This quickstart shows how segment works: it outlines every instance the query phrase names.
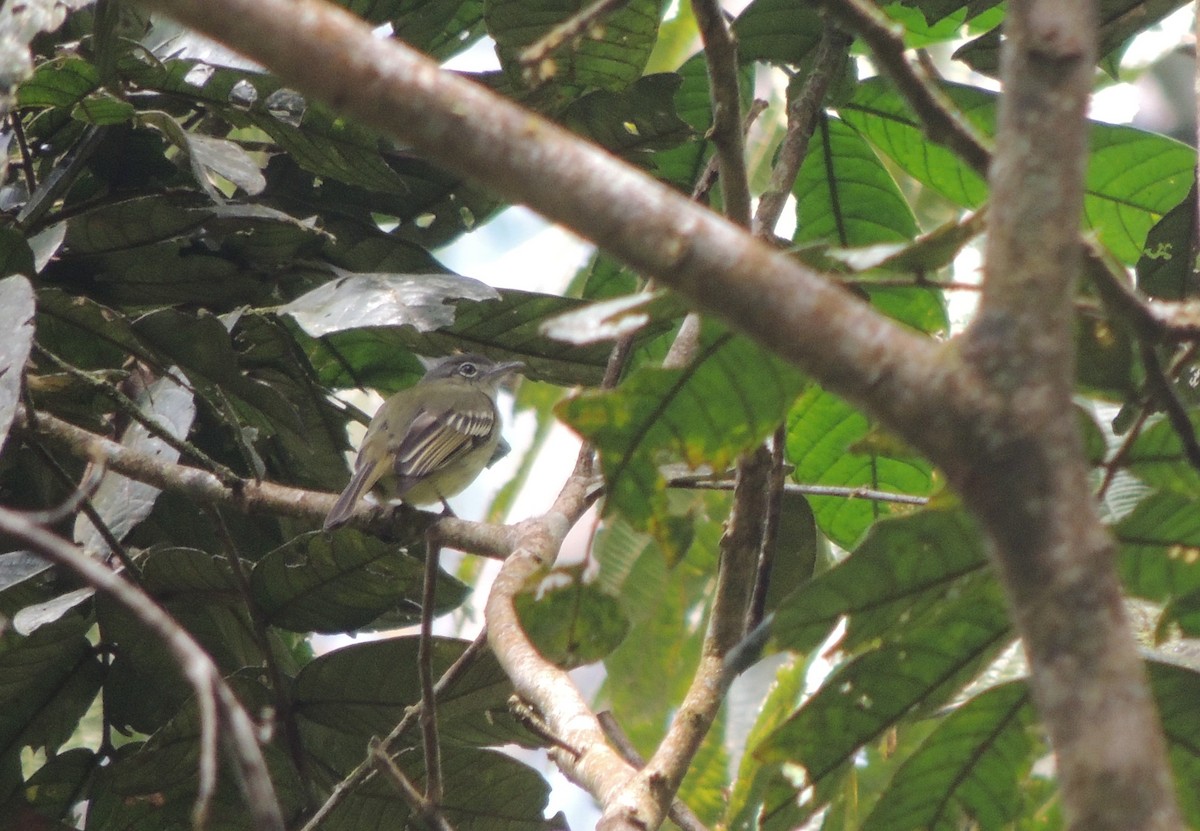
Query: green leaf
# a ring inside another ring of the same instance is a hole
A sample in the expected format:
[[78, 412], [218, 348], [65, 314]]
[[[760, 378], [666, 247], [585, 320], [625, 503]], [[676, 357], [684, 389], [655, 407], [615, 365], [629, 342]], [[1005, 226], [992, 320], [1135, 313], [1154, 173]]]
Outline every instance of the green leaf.
[[817, 6], [806, 0], [753, 0], [738, 17], [733, 26], [738, 45], [738, 57], [741, 62], [762, 61], [787, 65], [800, 65], [817, 45], [824, 27], [824, 22]]
[[[313, 729], [312, 737], [326, 736], [328, 741], [307, 741], [309, 752], [336, 769], [347, 771], [361, 760], [369, 739], [387, 735], [403, 716], [406, 708], [421, 700], [417, 660], [418, 638], [402, 637], [350, 645], [317, 657], [301, 670], [293, 685], [293, 700], [302, 731]], [[492, 655], [481, 656], [438, 702], [439, 733], [444, 741], [486, 745], [516, 741], [527, 744], [534, 738], [508, 716], [507, 701], [512, 692], [511, 684]], [[439, 677], [463, 651], [469, 642], [435, 637], [432, 650], [433, 677]], [[407, 735], [406, 744], [420, 745], [419, 728]]]
[[1146, 663], [1150, 682], [1167, 742], [1169, 754], [1176, 781], [1176, 789], [1187, 824], [1194, 827], [1200, 824], [1200, 751], [1197, 747], [1196, 736], [1200, 734], [1200, 713], [1195, 705], [1200, 698], [1200, 675], [1194, 668], [1152, 659]]
[[25, 277], [17, 275], [0, 280], [0, 446], [2, 446], [14, 418], [20, 398], [25, 367], [32, 345], [34, 333], [34, 317], [35, 307], [33, 289]]
[[1025, 682], [1015, 681], [987, 690], [959, 707], [946, 717], [915, 753], [905, 761], [861, 827], [865, 830], [907, 831], [911, 829], [958, 829], [964, 815], [983, 828], [1001, 828], [1017, 819], [1022, 809], [1022, 788], [1032, 766], [1035, 750], [1041, 750], [1033, 740], [1035, 716]]
[[[558, 819], [543, 819], [549, 795], [549, 785], [539, 772], [502, 753], [457, 747], [442, 747], [441, 760], [445, 796], [439, 808], [450, 826], [458, 831], [553, 831], [563, 828], [561, 814]], [[377, 776], [350, 792], [346, 799], [320, 824], [323, 831], [387, 831], [416, 826], [407, 821], [411, 816], [411, 808], [391, 781], [383, 776]], [[420, 785], [424, 780], [423, 760], [420, 753], [403, 753], [395, 760], [410, 780]]]
[[16, 758], [23, 747], [45, 748], [52, 753], [72, 735], [78, 722], [94, 700], [103, 678], [103, 669], [85, 635], [92, 622], [82, 615], [71, 615], [54, 623], [42, 626], [26, 638], [9, 631], [0, 636], [0, 758]]
[[444, 59], [466, 49], [486, 33], [483, 23], [484, 0], [358, 0], [338, 0], [339, 4], [345, 6], [373, 24], [390, 23], [395, 37], [437, 59]]
[[[1126, 468], [1145, 483], [1155, 488], [1176, 491], [1188, 495], [1200, 492], [1200, 472], [1189, 463], [1178, 435], [1168, 419], [1162, 418], [1154, 422], [1136, 438], [1125, 457]], [[1192, 414], [1191, 421], [1193, 431], [1200, 429], [1200, 414]]]
[[[516, 596], [516, 607], [524, 630], [541, 654], [560, 666], [572, 668], [599, 661], [613, 651], [627, 635], [630, 625], [617, 598], [592, 584], [583, 583], [581, 572], [565, 573], [560, 570], [549, 577], [550, 589], [524, 592]], [[558, 586], [564, 576], [570, 581]]]
[[884, 242], [905, 242], [916, 236], [919, 230], [913, 213], [891, 175], [859, 133], [840, 120], [822, 114], [793, 187], [796, 203], [796, 232], [792, 241], [800, 243], [827, 239], [842, 247], [859, 246]]
[[622, 158], [633, 163], [647, 164], [651, 153], [679, 146], [693, 135], [689, 125], [680, 118], [675, 109], [676, 96], [682, 84], [682, 77], [673, 73], [661, 73], [639, 78], [629, 87], [618, 92], [604, 89], [592, 92], [574, 101], [561, 115], [560, 122], [566, 127], [588, 138]]
[[22, 233], [13, 227], [0, 228], [0, 276], [15, 275], [33, 276], [36, 272], [34, 254], [29, 244]]
[[[1195, 164], [1195, 150], [1168, 138], [1131, 127], [1093, 123], [1089, 135], [1091, 151], [1085, 189], [1085, 223], [1117, 257], [1128, 264], [1137, 263], [1150, 228], [1183, 199], [1191, 186]], [[901, 98], [881, 77], [862, 82], [853, 98], [840, 111], [840, 115], [911, 176], [960, 205], [977, 208], [986, 198], [986, 185], [981, 177], [945, 149], [926, 140], [919, 122]], [[941, 89], [983, 135], [994, 135], [996, 95], [976, 88], [943, 83]]]
[[[296, 632], [338, 632], [367, 631], [406, 625], [419, 619], [424, 569], [424, 561], [412, 556], [393, 542], [385, 543], [350, 529], [331, 535], [316, 534], [302, 535], [266, 555], [255, 566], [250, 580], [253, 594], [265, 619], [273, 625]], [[461, 605], [470, 590], [444, 572], [439, 574], [436, 613], [440, 614]]]
[[1200, 589], [1200, 503], [1193, 497], [1178, 493], [1161, 492], [1152, 494], [1138, 504], [1132, 513], [1115, 526], [1114, 533], [1120, 545], [1119, 569], [1126, 589], [1136, 596], [1160, 603]]
[[1197, 293], [1196, 265], [1192, 260], [1196, 230], [1196, 192], [1194, 188], [1177, 206], [1166, 213], [1149, 231], [1144, 249], [1137, 264], [1137, 287], [1151, 297], [1167, 300], [1183, 300]]
[[998, 584], [990, 581], [977, 584], [974, 589], [932, 609], [924, 626], [908, 628], [881, 647], [858, 657], [829, 675], [818, 692], [753, 752], [765, 761], [791, 760], [806, 767], [808, 784], [817, 784], [853, 759], [856, 750], [917, 708], [926, 711], [945, 703], [1012, 639], [1010, 627]]
[[652, 526], [656, 517], [665, 514], [666, 482], [657, 465], [668, 459], [678, 459], [693, 467], [708, 463], [716, 470], [725, 470], [740, 453], [758, 443], [779, 423], [801, 382], [797, 371], [764, 352], [748, 340], [707, 325], [696, 359], [686, 369], [639, 368], [614, 391], [585, 392], [559, 406], [560, 417], [599, 448], [607, 486], [607, 508], [620, 513], [641, 530]]
[[896, 627], [907, 621], [918, 621], [954, 592], [963, 590], [963, 578], [978, 574], [987, 564], [979, 533], [969, 518], [959, 511], [927, 510], [904, 517], [880, 520], [854, 552], [836, 566], [792, 593], [777, 612], [772, 628], [777, 642], [783, 647], [804, 653], [815, 648], [844, 616], [850, 618], [842, 649], [850, 651], [896, 631]]
[[81, 795], [85, 793], [88, 781], [99, 764], [99, 758], [94, 751], [80, 747], [53, 756], [27, 780], [23, 789], [30, 809], [37, 814], [48, 819], [65, 823], [70, 821]]
[[[795, 467], [792, 476], [799, 483], [873, 489], [912, 495], [929, 495], [934, 486], [931, 469], [927, 463], [872, 428], [867, 419], [839, 398], [813, 386], [792, 407], [787, 420], [787, 458]], [[819, 528], [842, 548], [852, 548], [878, 518], [906, 509], [893, 503], [844, 497], [812, 496], [810, 500]]]
[[[549, 79], [557, 86], [577, 88], [623, 89], [640, 78], [656, 39], [661, 4], [656, 0], [633, 0], [617, 7], [579, 38], [569, 41], [549, 56], [552, 67], [534, 67], [540, 78]], [[519, 60], [522, 51], [547, 33], [556, 25], [576, 14], [587, 5], [583, 0], [489, 0], [484, 10], [488, 31], [495, 40], [502, 67], [513, 84], [519, 86], [525, 83], [524, 69]]]

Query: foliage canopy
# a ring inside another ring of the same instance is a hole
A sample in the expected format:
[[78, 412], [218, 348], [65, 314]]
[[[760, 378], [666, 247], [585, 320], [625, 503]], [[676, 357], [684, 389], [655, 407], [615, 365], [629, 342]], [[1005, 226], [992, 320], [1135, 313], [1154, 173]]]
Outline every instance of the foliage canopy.
[[[202, 53], [167, 23], [112, 0], [77, 9], [32, 41], [33, 73], [16, 88], [0, 191], [0, 487], [3, 506], [33, 511], [64, 503], [84, 476], [86, 456], [37, 432], [37, 415], [61, 419], [170, 464], [330, 493], [346, 484], [347, 425], [363, 417], [330, 391], [357, 387], [392, 393], [420, 377], [418, 358], [467, 349], [528, 365], [515, 405], [539, 424], [513, 486], [502, 491], [493, 512], [502, 516], [557, 418], [597, 446], [605, 481], [604, 515], [591, 542], [591, 568], [561, 568], [521, 604], [525, 626], [547, 655], [566, 665], [604, 661], [603, 703], [644, 755], [655, 749], [698, 664], [730, 494], [673, 477], [682, 467], [723, 472], [776, 431], [794, 489], [783, 495], [767, 611], [775, 613], [770, 690], [736, 690], [679, 793], [708, 827], [792, 829], [819, 815], [824, 829], [1060, 828], [1062, 822], [1035, 712], [1011, 658], [1015, 637], [976, 526], [943, 490], [939, 471], [843, 401], [744, 338], [707, 321], [686, 367], [661, 366], [685, 309], [600, 252], [561, 295], [490, 287], [442, 268], [436, 252], [505, 208], [495, 197], [253, 68]], [[310, 633], [381, 633], [419, 620], [424, 569], [418, 527], [389, 542], [351, 528], [322, 536], [319, 517], [199, 506], [186, 487], [163, 487], [107, 472], [85, 512], [54, 526], [97, 558], [119, 543], [129, 576], [203, 644], [250, 712], [275, 723], [266, 758], [286, 820], [297, 828], [420, 697], [416, 636], [394, 635], [313, 655]], [[201, 753], [200, 712], [172, 656], [121, 606], [10, 544], [0, 573], [0, 817], [97, 830], [189, 826]], [[794, 182], [794, 255], [827, 272], [884, 314], [935, 338], [951, 334], [949, 298], [962, 290], [955, 257], [976, 242], [988, 184], [967, 164], [928, 137], [903, 95], [849, 48], [821, 70], [834, 76]], [[687, 8], [669, 18], [658, 0], [632, 0], [534, 64], [522, 51], [584, 4], [562, 0], [387, 0], [341, 4], [432, 56], [446, 60], [490, 36], [501, 66], [476, 78], [686, 192], [702, 181], [712, 150], [709, 80]], [[1077, 301], [1078, 413], [1119, 552], [1125, 591], [1152, 609], [1152, 640], [1200, 636], [1200, 485], [1178, 425], [1163, 418], [1131, 329], [1084, 286]], [[1130, 127], [1092, 124], [1085, 226], [1150, 297], [1193, 299], [1195, 150], [1173, 139]], [[456, 829], [551, 829], [544, 779], [495, 747], [545, 743], [509, 710], [512, 682], [486, 654], [439, 701], [445, 818]], [[735, 20], [744, 104], [756, 78], [795, 93], [812, 71], [826, 23], [805, 0], [753, 0]], [[945, 63], [995, 74], [1003, 3], [910, 0], [882, 7], [912, 46], [955, 55]], [[1200, 672], [1156, 657], [1149, 668], [1188, 821], [1200, 827]], [[320, 827], [356, 831], [395, 828], [411, 807], [382, 776], [354, 789]], [[1128, 41], [1183, 4], [1103, 0], [1102, 69], [1116, 73]], [[978, 77], [940, 89], [983, 136], [994, 132], [997, 96]], [[750, 132], [751, 186], [763, 191], [784, 126], [780, 99]], [[1192, 424], [1200, 422], [1194, 354], [1155, 346]], [[211, 802], [209, 828], [248, 828], [242, 795], [227, 772]], [[624, 330], [641, 314], [622, 382], [601, 389], [612, 340], [580, 334]], [[437, 584], [438, 614], [472, 603], [467, 567]], [[397, 763], [414, 782], [425, 777], [419, 730], [405, 733]], [[450, 667], [467, 643], [447, 636], [432, 644], [435, 672]], [[833, 668], [814, 693], [805, 689], [811, 665], [828, 658]]]

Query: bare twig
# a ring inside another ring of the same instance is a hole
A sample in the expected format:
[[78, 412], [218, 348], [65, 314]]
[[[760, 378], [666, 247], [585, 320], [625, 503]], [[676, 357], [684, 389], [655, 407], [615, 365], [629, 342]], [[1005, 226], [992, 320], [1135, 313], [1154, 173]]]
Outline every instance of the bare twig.
[[[356, 788], [371, 778], [376, 765], [374, 751], [368, 753], [367, 758], [342, 779], [333, 789], [330, 795], [314, 815], [309, 819], [299, 831], [315, 831], [334, 809]], [[486, 630], [473, 641], [443, 674], [435, 686], [435, 696], [440, 697], [450, 690], [483, 653], [487, 646]], [[422, 704], [418, 703], [406, 710], [405, 714], [392, 730], [378, 745], [382, 752], [391, 754], [397, 741], [419, 720]]]
[[769, 184], [761, 197], [755, 214], [753, 227], [759, 236], [770, 235], [778, 222], [787, 198], [791, 191], [801, 165], [807, 153], [809, 143], [830, 82], [840, 63], [845, 60], [851, 38], [831, 25], [827, 25], [815, 51], [810, 72], [799, 90], [794, 92], [792, 86], [788, 86], [787, 121], [786, 132], [773, 167]]
[[202, 824], [208, 810], [208, 800], [215, 783], [216, 746], [219, 740], [231, 751], [238, 769], [236, 778], [243, 786], [251, 816], [256, 828], [266, 831], [283, 831], [284, 825], [279, 805], [256, 735], [255, 725], [227, 685], [210, 657], [194, 638], [144, 592], [74, 546], [15, 511], [0, 508], [0, 531], [19, 539], [42, 556], [69, 569], [88, 584], [120, 604], [165, 644], [194, 690], [200, 714], [201, 736], [200, 788], [194, 811], [195, 822]]
[[426, 538], [426, 552], [421, 610], [418, 666], [421, 691], [421, 710], [420, 715], [426, 772], [425, 801], [432, 805], [440, 805], [443, 796], [441, 762], [436, 706], [436, 696], [432, 666], [433, 639], [432, 628], [436, 599], [436, 586], [439, 572], [440, 548], [433, 533], [427, 533]]
[[712, 138], [719, 161], [724, 213], [730, 220], [743, 227], [750, 227], [750, 195], [746, 167], [741, 114], [736, 43], [717, 0], [693, 0], [692, 6], [704, 45], [713, 111]]
[[19, 113], [14, 110], [9, 116], [14, 135], [17, 141], [21, 159], [21, 167], [28, 193], [32, 195], [38, 187], [32, 157]]
[[990, 159], [990, 152], [983, 141], [919, 63], [916, 67], [906, 58], [904, 41], [878, 9], [864, 0], [822, 0], [822, 5], [869, 46], [875, 61], [889, 77], [914, 110], [932, 141], [945, 145], [959, 156], [980, 175], [986, 175]]
[[769, 588], [782, 512], [782, 498], [786, 481], [787, 466], [785, 462], [786, 427], [782, 425], [774, 432], [771, 444], [771, 466], [766, 491], [766, 511], [753, 592], [748, 606], [744, 630], [749, 633], [762, 622]]
[[543, 62], [566, 43], [592, 30], [607, 15], [626, 4], [629, 0], [597, 0], [593, 3], [554, 27], [539, 39], [524, 49], [519, 56], [519, 61], [526, 71], [537, 73]]
[[[925, 505], [929, 501], [927, 497], [872, 489], [863, 487], [833, 486], [790, 483], [783, 484], [783, 492], [815, 496], [828, 496], [916, 505]], [[730, 479], [715, 479], [710, 476], [700, 475], [673, 476], [668, 482], [668, 486], [695, 489], [733, 491], [736, 484]]]
[[1180, 399], [1160, 362], [1154, 346], [1143, 342], [1140, 349], [1141, 358], [1146, 374], [1146, 387], [1150, 400], [1162, 407], [1173, 429], [1180, 441], [1184, 456], [1194, 468], [1200, 469], [1200, 446], [1185, 404]]
[[[640, 769], [645, 766], [645, 760], [634, 746], [610, 711], [602, 711], [596, 715], [608, 739], [622, 756], [632, 765]], [[677, 797], [672, 800], [668, 814], [671, 820], [684, 831], [707, 831], [706, 827], [682, 800]]]
[[421, 819], [430, 831], [455, 831], [439, 810], [436, 803], [424, 798], [379, 742], [372, 742], [370, 746], [370, 756], [377, 769], [384, 773], [393, 783], [409, 806], [411, 811]]

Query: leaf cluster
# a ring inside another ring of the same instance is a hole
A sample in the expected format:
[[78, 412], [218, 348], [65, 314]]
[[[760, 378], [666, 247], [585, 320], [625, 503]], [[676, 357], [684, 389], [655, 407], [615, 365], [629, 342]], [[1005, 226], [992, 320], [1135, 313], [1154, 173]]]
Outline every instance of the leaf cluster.
[[[521, 480], [558, 419], [598, 449], [606, 496], [586, 567], [557, 569], [520, 599], [523, 624], [543, 652], [566, 667], [604, 661], [599, 695], [642, 753], [652, 753], [698, 666], [730, 497], [719, 489], [738, 458], [781, 428], [788, 474], [766, 606], [775, 616], [768, 660], [747, 675], [695, 760], [679, 794], [707, 824], [730, 828], [981, 828], [1061, 826], [1045, 755], [1003, 602], [976, 528], [941, 490], [941, 473], [858, 411], [745, 339], [707, 321], [686, 367], [660, 366], [684, 309], [599, 252], [563, 294], [492, 288], [441, 267], [438, 250], [504, 209], [494, 196], [232, 58], [112, 0], [78, 10], [32, 42], [33, 71], [14, 94], [0, 194], [0, 493], [2, 506], [39, 511], [71, 497], [88, 461], [17, 426], [41, 415], [63, 419], [169, 464], [203, 468], [230, 482], [262, 479], [299, 489], [335, 492], [346, 483], [347, 428], [364, 417], [331, 391], [356, 387], [391, 393], [420, 377], [419, 358], [469, 349], [528, 366], [515, 406], [538, 423]], [[267, 760], [286, 819], [299, 826], [419, 699], [416, 638], [392, 634], [314, 654], [312, 634], [387, 634], [420, 618], [423, 553], [417, 531], [386, 542], [352, 529], [321, 536], [318, 517], [248, 514], [107, 472], [89, 506], [55, 526], [95, 557], [123, 559], [127, 574], [202, 643], [267, 732]], [[202, 716], [170, 654], [122, 608], [9, 544], [0, 569], [0, 817], [93, 829], [186, 827], [196, 793]], [[968, 212], [987, 207], [987, 182], [927, 133], [899, 90], [882, 76], [859, 80], [843, 61], [794, 182], [793, 251], [883, 313], [935, 339], [954, 332], [960, 254], [978, 242]], [[550, 117], [674, 187], [691, 192], [712, 156], [710, 90], [703, 54], [673, 62], [696, 32], [686, 9], [666, 21], [663, 2], [632, 0], [530, 64], [525, 51], [582, 5], [564, 0], [388, 0], [341, 4], [440, 60], [491, 38], [501, 67], [476, 79]], [[1078, 417], [1109, 506], [1127, 593], [1155, 610], [1148, 642], [1200, 636], [1200, 476], [1137, 348], [1136, 331], [1084, 286], [1078, 294]], [[1195, 298], [1195, 151], [1160, 134], [1096, 122], [1091, 127], [1085, 227], [1153, 298]], [[485, 656], [439, 702], [446, 819], [458, 830], [559, 827], [544, 817], [549, 785], [496, 746], [540, 742], [508, 713], [512, 682]], [[735, 20], [744, 104], [756, 79], [803, 83], [826, 22], [805, 0], [753, 0]], [[953, 59], [985, 74], [995, 70], [1003, 3], [908, 0], [883, 7], [913, 48], [957, 44]], [[1159, 659], [1149, 665], [1182, 794], [1200, 790], [1200, 673]], [[380, 776], [354, 789], [319, 827], [350, 831], [403, 827], [411, 806]], [[1182, 4], [1103, 1], [1103, 69], [1115, 73], [1128, 40]], [[943, 83], [940, 90], [983, 137], [993, 134], [998, 96], [979, 85]], [[1167, 388], [1198, 427], [1195, 352], [1150, 345], [1168, 360]], [[211, 803], [209, 827], [248, 828], [236, 777], [226, 772]], [[751, 184], [766, 181], [782, 124], [768, 119], [751, 142]], [[617, 386], [601, 388], [614, 334], [631, 337], [631, 357]], [[397, 762], [413, 782], [425, 777], [419, 734], [404, 735]], [[470, 586], [442, 572], [436, 613], [464, 608]], [[432, 643], [435, 673], [451, 665], [466, 643], [443, 637]], [[1200, 825], [1200, 804], [1184, 799], [1190, 822]]]

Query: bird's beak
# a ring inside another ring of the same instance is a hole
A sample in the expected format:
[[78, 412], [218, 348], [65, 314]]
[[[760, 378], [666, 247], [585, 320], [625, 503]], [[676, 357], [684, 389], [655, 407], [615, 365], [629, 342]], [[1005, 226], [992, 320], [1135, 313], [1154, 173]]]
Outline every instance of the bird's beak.
[[512, 373], [519, 372], [525, 368], [525, 362], [517, 361], [499, 363], [489, 370], [488, 375], [491, 377], [502, 378]]

